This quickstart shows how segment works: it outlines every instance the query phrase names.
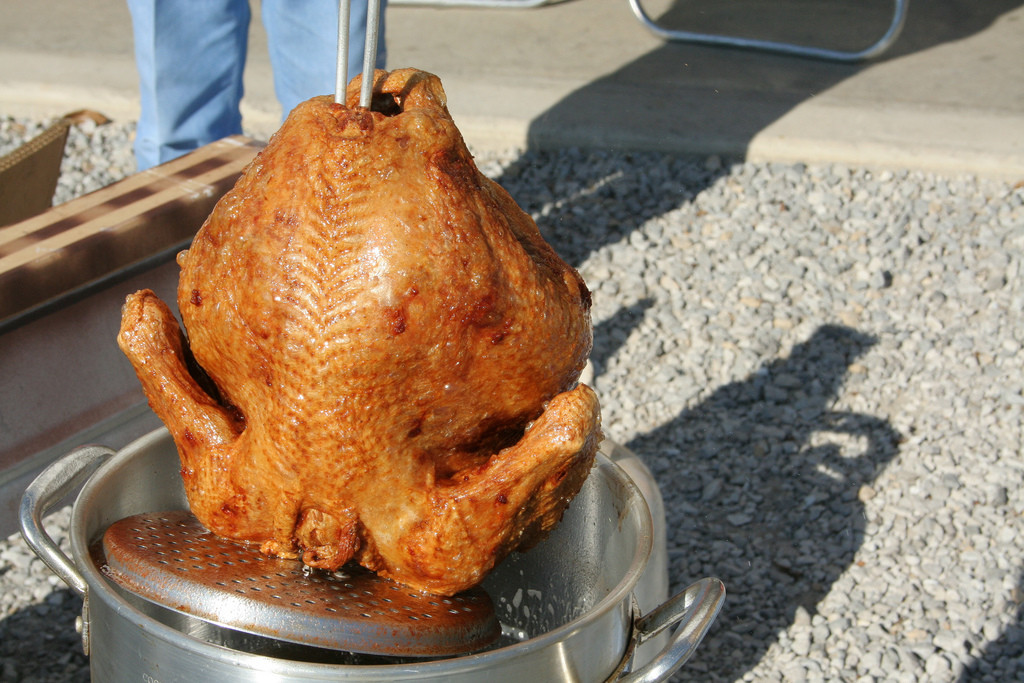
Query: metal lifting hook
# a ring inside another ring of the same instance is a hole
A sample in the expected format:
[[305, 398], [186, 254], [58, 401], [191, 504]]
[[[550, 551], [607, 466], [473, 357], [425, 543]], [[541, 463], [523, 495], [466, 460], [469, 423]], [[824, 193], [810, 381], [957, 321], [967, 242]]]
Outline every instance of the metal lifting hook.
[[[379, 33], [381, 0], [367, 0], [367, 20], [363, 60], [362, 81], [360, 93], [359, 106], [369, 109], [371, 103], [374, 73]], [[339, 0], [338, 45], [335, 93], [335, 103], [344, 104], [348, 75], [349, 36], [351, 0]]]

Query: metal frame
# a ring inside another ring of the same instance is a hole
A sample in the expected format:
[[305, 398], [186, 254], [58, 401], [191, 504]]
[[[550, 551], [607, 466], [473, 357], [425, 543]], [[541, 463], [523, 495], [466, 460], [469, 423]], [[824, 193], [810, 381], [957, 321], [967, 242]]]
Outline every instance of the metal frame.
[[892, 20], [888, 28], [878, 41], [865, 49], [857, 51], [845, 51], [799, 45], [795, 44], [723, 35], [699, 33], [665, 28], [652, 20], [642, 7], [639, 0], [628, 0], [631, 8], [638, 20], [659, 37], [671, 41], [759, 50], [794, 56], [845, 62], [855, 62], [867, 60], [878, 56], [888, 49], [901, 32], [905, 22], [909, 0], [894, 0], [894, 11]]

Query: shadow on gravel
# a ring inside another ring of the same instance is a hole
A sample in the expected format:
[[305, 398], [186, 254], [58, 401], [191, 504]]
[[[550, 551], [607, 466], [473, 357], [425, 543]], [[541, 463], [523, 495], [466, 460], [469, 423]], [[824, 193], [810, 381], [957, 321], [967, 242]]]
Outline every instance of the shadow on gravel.
[[531, 150], [525, 152], [494, 178], [536, 222], [544, 237], [563, 259], [578, 269], [590, 255], [603, 247], [627, 240], [646, 223], [691, 202], [702, 192], [729, 172], [729, 162], [718, 159], [711, 165], [705, 159], [648, 152], [610, 154], [604, 151], [570, 148], [559, 150]]
[[1018, 607], [1015, 623], [1003, 631], [999, 638], [987, 644], [982, 653], [963, 673], [957, 683], [981, 683], [1024, 680], [1024, 570], [1018, 578], [1017, 595]]
[[630, 306], [620, 308], [612, 317], [597, 324], [594, 329], [594, 344], [590, 357], [591, 362], [595, 376], [601, 374], [608, 362], [617, 352], [625, 342], [630, 332], [643, 320], [645, 312], [655, 304], [654, 299], [645, 298]]
[[852, 562], [864, 538], [865, 517], [860, 496], [871, 495], [868, 487], [897, 452], [900, 435], [885, 421], [871, 416], [830, 410], [850, 364], [875, 343], [875, 339], [843, 326], [823, 326], [785, 357], [767, 364], [747, 379], [721, 387], [699, 405], [626, 444], [650, 464], [668, 504], [681, 513], [682, 524], [667, 531], [673, 591], [702, 576], [720, 576], [729, 592], [725, 607], [704, 644], [718, 662], [727, 662], [727, 670], [700, 671], [699, 653], [688, 670], [699, 679], [738, 680], [759, 661], [781, 632], [798, 619], [810, 622], [819, 601]]
[[[81, 637], [75, 630], [75, 619], [81, 614], [82, 600], [70, 588], [52, 592], [44, 603], [30, 606], [13, 613], [0, 620], [0, 681], [6, 682], [27, 681], [44, 681], [56, 683], [89, 683], [88, 662], [82, 648]], [[35, 634], [27, 638], [26, 633]]]

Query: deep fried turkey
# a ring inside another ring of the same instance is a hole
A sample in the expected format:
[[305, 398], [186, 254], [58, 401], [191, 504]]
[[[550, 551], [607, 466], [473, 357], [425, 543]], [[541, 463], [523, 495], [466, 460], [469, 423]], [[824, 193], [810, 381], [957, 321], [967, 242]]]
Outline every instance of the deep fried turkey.
[[377, 74], [372, 110], [357, 107], [358, 79], [350, 85], [346, 106], [320, 96], [298, 106], [202, 226], [189, 250], [181, 253], [178, 301], [187, 341], [168, 307], [147, 289], [128, 296], [118, 342], [134, 366], [152, 407], [167, 426], [178, 448], [189, 506], [206, 528], [223, 537], [258, 542], [265, 553], [302, 558], [309, 565], [335, 570], [349, 559], [418, 589], [449, 595], [474, 585], [511, 550], [530, 546], [555, 525], [590, 470], [600, 434], [598, 403], [592, 389], [576, 383], [591, 347], [590, 297], [582, 280], [543, 240], [535, 224], [498, 185], [480, 174], [446, 108], [444, 92], [436, 76], [409, 69]]

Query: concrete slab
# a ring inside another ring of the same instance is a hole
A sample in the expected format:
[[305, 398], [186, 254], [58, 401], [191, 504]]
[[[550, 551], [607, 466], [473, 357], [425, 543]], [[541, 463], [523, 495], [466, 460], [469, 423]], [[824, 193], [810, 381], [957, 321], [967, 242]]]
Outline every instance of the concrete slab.
[[[390, 67], [414, 66], [438, 73], [445, 85], [452, 112], [470, 144], [478, 148], [578, 145], [736, 155], [755, 160], [827, 162], [1024, 178], [1024, 40], [1024, 0], [913, 0], [904, 31], [888, 53], [868, 64], [839, 64], [739, 50], [667, 43], [651, 34], [632, 15], [626, 0], [567, 0], [532, 9], [482, 8], [393, 5], [386, 16]], [[0, 1], [0, 109], [9, 114], [56, 114], [88, 105], [116, 118], [134, 117], [137, 111], [129, 16], [121, 0], [75, 3], [68, 0]], [[667, 26], [855, 48], [868, 45], [885, 29], [892, 12], [891, 0], [647, 0], [645, 8]], [[243, 110], [248, 128], [268, 134], [279, 122], [262, 27], [254, 20]]]

